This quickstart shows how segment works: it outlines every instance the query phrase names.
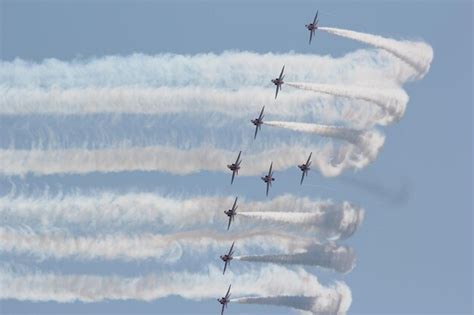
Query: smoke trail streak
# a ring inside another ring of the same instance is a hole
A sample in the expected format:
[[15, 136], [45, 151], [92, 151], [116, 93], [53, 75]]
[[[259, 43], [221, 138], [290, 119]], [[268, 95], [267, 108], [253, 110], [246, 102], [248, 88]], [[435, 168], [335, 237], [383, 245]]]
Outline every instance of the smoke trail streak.
[[325, 125], [317, 124], [313, 124], [296, 122], [276, 121], [265, 121], [264, 124], [270, 126], [283, 128], [301, 132], [314, 133], [324, 137], [329, 137], [338, 139], [345, 140], [352, 143], [356, 143], [359, 137], [363, 131], [351, 129], [343, 127]]
[[302, 269], [292, 270], [277, 266], [270, 266], [257, 270], [236, 274], [229, 271], [224, 280], [220, 269], [210, 264], [208, 273], [172, 272], [164, 274], [150, 274], [139, 277], [103, 276], [85, 275], [65, 275], [26, 271], [14, 272], [5, 268], [0, 269], [0, 299], [14, 299], [24, 301], [52, 301], [64, 303], [79, 301], [88, 303], [109, 300], [132, 300], [151, 301], [173, 295], [181, 296], [186, 299], [199, 300], [214, 298], [224, 295], [228, 283], [232, 283], [232, 296], [252, 295], [263, 296], [281, 295], [294, 296], [310, 296], [316, 298], [316, 308], [322, 310], [334, 310], [336, 304], [342, 299], [342, 304], [346, 309], [350, 306], [351, 300], [350, 289], [344, 284], [339, 282], [332, 286], [322, 286], [316, 277]]
[[332, 95], [363, 100], [373, 103], [380, 107], [390, 115], [386, 117], [380, 123], [385, 125], [398, 120], [403, 116], [409, 98], [404, 90], [400, 88], [398, 89], [393, 88], [389, 89], [385, 88], [377, 88], [377, 89], [359, 86], [353, 86], [322, 84], [317, 84], [294, 82], [287, 82], [286, 84], [295, 88], [317, 92]]
[[366, 165], [375, 159], [384, 143], [385, 137], [374, 129], [370, 130], [357, 130], [344, 127], [332, 126], [317, 124], [313, 124], [297, 122], [275, 121], [267, 121], [263, 123], [267, 125], [301, 132], [314, 133], [324, 137], [329, 137], [347, 141], [355, 146], [359, 150], [360, 166]]
[[[101, 231], [109, 229], [138, 229], [143, 230], [144, 226], [150, 226], [161, 231], [166, 228], [173, 230], [179, 230], [190, 227], [194, 228], [212, 225], [224, 227], [227, 218], [222, 212], [231, 207], [234, 197], [215, 197], [207, 196], [184, 198], [163, 196], [151, 193], [135, 193], [119, 194], [111, 192], [102, 193], [61, 195], [53, 196], [47, 194], [31, 197], [8, 195], [0, 198], [0, 218], [3, 223], [10, 226], [23, 225], [50, 227], [68, 227], [73, 226], [82, 230]], [[286, 211], [317, 213], [323, 217], [332, 212], [341, 213], [340, 217], [344, 218], [344, 213], [357, 213], [360, 209], [347, 202], [340, 204], [329, 201], [318, 201], [286, 194], [265, 202], [254, 202], [248, 201], [243, 198], [239, 198], [239, 209], [250, 211]], [[242, 225], [234, 224], [233, 229], [239, 230]], [[337, 230], [330, 234], [338, 234]], [[237, 216], [237, 223], [241, 219]], [[330, 226], [324, 228], [329, 230]]]
[[128, 236], [124, 235], [107, 235], [92, 237], [74, 237], [63, 231], [54, 231], [46, 233], [39, 233], [24, 229], [18, 230], [0, 227], [0, 252], [8, 252], [21, 255], [30, 255], [42, 259], [50, 258], [61, 259], [72, 258], [87, 261], [95, 259], [132, 261], [152, 258], [167, 263], [171, 263], [180, 259], [184, 253], [189, 254], [204, 253], [210, 250], [217, 250], [224, 252], [232, 241], [237, 241], [241, 250], [249, 250], [253, 248], [260, 248], [264, 250], [274, 250], [291, 251], [300, 250], [313, 242], [308, 239], [296, 237], [281, 233], [268, 230], [248, 231], [238, 234], [222, 234], [204, 230], [184, 232], [173, 234], [145, 234]]
[[260, 255], [242, 256], [235, 256], [234, 259], [237, 260], [250, 262], [271, 263], [289, 265], [295, 264], [300, 265], [317, 266], [333, 270], [342, 273], [348, 273], [355, 267], [355, 254], [352, 248], [345, 246], [338, 246], [332, 243], [327, 244], [313, 244], [310, 248], [306, 248], [304, 252], [291, 254]]
[[49, 58], [40, 63], [34, 63], [19, 59], [0, 62], [0, 86], [7, 88], [50, 88], [55, 87], [64, 88], [145, 86], [149, 87], [170, 86], [196, 86], [235, 89], [245, 86], [260, 86], [264, 83], [271, 85], [269, 80], [277, 75], [283, 64], [288, 68], [288, 75], [293, 80], [302, 81], [346, 83], [351, 82], [379, 82], [386, 85], [393, 79], [386, 73], [396, 73], [397, 64], [387, 60], [386, 56], [376, 51], [360, 50], [336, 59], [327, 56], [323, 56], [288, 53], [284, 54], [241, 52], [224, 52], [218, 55], [213, 53], [192, 55], [161, 54], [152, 56], [141, 54], [134, 54], [126, 57], [110, 56], [94, 59], [67, 62]]
[[313, 314], [340, 315], [346, 314], [352, 301], [352, 297], [350, 289], [345, 284], [337, 281], [334, 286], [332, 286], [337, 293], [333, 295], [331, 299], [321, 301], [319, 296], [310, 297], [312, 296], [290, 296], [284, 295], [278, 296], [256, 297], [248, 297], [233, 299], [230, 301], [245, 304], [255, 304], [266, 305], [285, 306], [296, 309], [309, 312]]
[[339, 238], [344, 239], [349, 237], [354, 234], [363, 221], [364, 214], [364, 210], [354, 206], [349, 203], [344, 202], [340, 211], [320, 212], [261, 212], [257, 211], [253, 212], [238, 212], [238, 216], [254, 220], [259, 220], [279, 224], [288, 224], [304, 230], [311, 231], [330, 239], [335, 239]]
[[376, 47], [384, 50], [392, 54], [405, 62], [416, 70], [418, 75], [416, 78], [420, 79], [428, 72], [433, 58], [433, 50], [431, 46], [423, 42], [404, 41], [400, 41], [375, 35], [336, 28], [324, 27], [320, 27], [317, 29], [336, 35], [356, 40]]
[[0, 114], [7, 114], [14, 115], [40, 113], [61, 114], [133, 113], [142, 114], [189, 113], [215, 112], [236, 117], [251, 117], [257, 115], [263, 105], [272, 104], [267, 110], [274, 114], [285, 116], [301, 112], [301, 116], [310, 113], [317, 105], [321, 106], [327, 103], [334, 107], [331, 101], [318, 98], [310, 93], [298, 92], [285, 93], [278, 102], [274, 102], [272, 93], [268, 89], [253, 87], [245, 87], [238, 90], [227, 90], [202, 87], [123, 87], [97, 88], [93, 87], [64, 89], [56, 88], [47, 89], [35, 88], [4, 88], [0, 87]]
[[[0, 173], [9, 176], [15, 175], [22, 176], [31, 173], [37, 175], [66, 174], [84, 174], [94, 172], [159, 171], [180, 175], [185, 175], [203, 171], [228, 172], [226, 165], [235, 160], [236, 153], [208, 146], [203, 146], [187, 150], [183, 150], [168, 146], [150, 146], [148, 147], [128, 147], [91, 150], [84, 149], [44, 150], [22, 150], [0, 149]], [[347, 169], [359, 169], [366, 166], [375, 158], [384, 139], [379, 133], [364, 133], [364, 141], [366, 146], [346, 144], [335, 147], [330, 143], [313, 149], [313, 166], [325, 176], [336, 176]], [[259, 175], [265, 172], [268, 167], [268, 161], [274, 161], [274, 170], [284, 170], [299, 164], [311, 147], [294, 144], [268, 148], [267, 151], [242, 155], [244, 160], [240, 174], [244, 176]]]

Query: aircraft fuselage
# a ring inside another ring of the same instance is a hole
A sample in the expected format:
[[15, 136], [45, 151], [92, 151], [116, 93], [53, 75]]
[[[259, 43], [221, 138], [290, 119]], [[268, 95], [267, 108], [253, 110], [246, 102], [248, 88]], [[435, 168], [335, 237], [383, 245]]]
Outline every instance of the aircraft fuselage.
[[318, 27], [318, 26], [312, 23], [305, 25], [308, 30], [312, 31], [317, 29]]
[[232, 171], [238, 171], [240, 168], [240, 166], [235, 164], [236, 163], [229, 165], [226, 166]]
[[220, 304], [224, 305], [228, 303], [230, 301], [224, 297], [217, 299]]
[[268, 183], [275, 180], [276, 179], [270, 176], [266, 175], [266, 176], [260, 178], [266, 183]]
[[275, 79], [270, 80], [273, 81], [271, 82], [278, 86], [282, 85], [284, 82], [282, 79], [277, 78]]
[[233, 258], [232, 256], [225, 254], [226, 255], [221, 255], [220, 257], [222, 261], [226, 262], [232, 260]]
[[227, 210], [223, 212], [228, 216], [231, 217], [235, 215], [236, 215], [236, 211], [231, 209]]
[[259, 126], [264, 122], [260, 119], [257, 118], [250, 121], [256, 126]]
[[298, 165], [298, 167], [299, 167], [301, 171], [309, 171], [310, 169], [310, 167], [305, 164], [301, 164], [303, 165]]

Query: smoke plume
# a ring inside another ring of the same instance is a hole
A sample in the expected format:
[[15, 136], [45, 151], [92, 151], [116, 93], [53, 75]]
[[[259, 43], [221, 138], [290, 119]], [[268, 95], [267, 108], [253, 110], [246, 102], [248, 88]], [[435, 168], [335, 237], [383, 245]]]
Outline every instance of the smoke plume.
[[404, 41], [400, 41], [375, 35], [337, 28], [324, 27], [320, 27], [317, 29], [336, 35], [356, 40], [376, 47], [385, 50], [410, 65], [417, 73], [415, 78], [420, 79], [429, 71], [430, 65], [433, 58], [433, 50], [431, 46], [423, 42]]
[[308, 248], [306, 248], [304, 252], [291, 254], [260, 255], [244, 256], [237, 256], [233, 258], [237, 260], [250, 262], [269, 263], [288, 265], [298, 265], [317, 266], [333, 270], [342, 273], [348, 273], [355, 267], [355, 254], [352, 248], [345, 246], [338, 246], [332, 243], [326, 244], [315, 244]]

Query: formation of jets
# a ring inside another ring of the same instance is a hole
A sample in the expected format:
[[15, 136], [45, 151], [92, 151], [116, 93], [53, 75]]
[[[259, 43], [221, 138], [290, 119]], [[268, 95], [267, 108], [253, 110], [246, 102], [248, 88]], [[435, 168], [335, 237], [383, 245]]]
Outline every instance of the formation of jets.
[[[308, 176], [308, 173], [311, 168], [310, 167], [312, 163], [311, 159], [312, 155], [312, 151], [306, 161], [302, 164], [298, 165], [298, 167], [302, 172], [302, 176], [300, 182], [300, 186], [303, 182], [305, 177]], [[269, 189], [272, 185], [272, 182], [276, 180], [273, 176], [272, 166], [273, 168], [273, 162], [271, 162], [268, 173], [260, 178], [266, 183], [266, 195], [268, 197]], [[236, 175], [240, 169], [240, 163], [243, 161], [240, 159], [242, 150], [240, 151], [237, 158], [236, 162], [226, 166], [232, 171], [231, 184], [232, 184]], [[235, 213], [234, 208], [224, 211], [229, 217], [229, 227]], [[264, 110], [262, 108], [261, 117]], [[251, 121], [257, 121], [259, 118]], [[257, 122], [254, 123], [257, 125]], [[237, 203], [237, 197], [236, 200]], [[235, 207], [235, 202], [234, 205]]]
[[[271, 163], [267, 174], [261, 177], [262, 181], [264, 181], [266, 185], [266, 195], [268, 198], [269, 188], [272, 186], [272, 182], [276, 180], [273, 176], [273, 161]], [[236, 174], [237, 176], [241, 166], [241, 155], [242, 151], [240, 151], [235, 162], [226, 166], [232, 172], [231, 183], [232, 186]], [[285, 73], [284, 75], [285, 65], [283, 65], [279, 76], [271, 81], [276, 86], [275, 95], [275, 99], [277, 99], [278, 94], [281, 90], [284, 83]], [[235, 241], [234, 240], [228, 252], [220, 256], [220, 258], [224, 263], [223, 273], [224, 275], [228, 266], [233, 258]], [[238, 198], [236, 196], [232, 208], [224, 211], [224, 212], [228, 217], [228, 221], [227, 230], [229, 230], [232, 223], [237, 212], [238, 204], [237, 206]], [[298, 165], [298, 167], [302, 172], [300, 183], [301, 186], [310, 169], [311, 163], [312, 151], [306, 161], [302, 164]], [[263, 122], [265, 106], [263, 106], [259, 115], [257, 118], [250, 120], [255, 127], [254, 139], [256, 139], [258, 132], [261, 128]], [[315, 34], [315, 32], [318, 28], [318, 10], [312, 22], [304, 26], [310, 31], [309, 45], [311, 43], [312, 39]], [[231, 285], [229, 285], [226, 295], [216, 300], [222, 305], [221, 315], [223, 315], [225, 309], [230, 301], [230, 295]]]

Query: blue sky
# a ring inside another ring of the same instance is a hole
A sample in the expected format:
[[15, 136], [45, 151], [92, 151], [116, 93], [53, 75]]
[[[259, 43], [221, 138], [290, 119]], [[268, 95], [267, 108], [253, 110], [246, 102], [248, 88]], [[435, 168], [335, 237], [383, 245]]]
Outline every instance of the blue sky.
[[[472, 1], [394, 1], [308, 2], [261, 1], [257, 2], [175, 1], [71, 1], [21, 2], [1, 1], [0, 56], [4, 62], [19, 58], [39, 62], [46, 58], [57, 58], [65, 61], [115, 55], [171, 53], [186, 54], [232, 50], [283, 53], [291, 51], [339, 57], [367, 45], [319, 32], [310, 47], [304, 25], [319, 8], [321, 25], [344, 28], [401, 39], [421, 39], [433, 46], [434, 56], [430, 71], [424, 79], [403, 85], [411, 99], [402, 120], [383, 129], [386, 135], [385, 144], [375, 161], [358, 172], [349, 171], [338, 177], [326, 178], [315, 172], [311, 173], [306, 187], [295, 185], [296, 170], [278, 172], [278, 181], [271, 193], [275, 196], [288, 192], [296, 195], [355, 202], [366, 209], [364, 223], [354, 236], [344, 242], [356, 249], [357, 266], [350, 274], [342, 275], [311, 268], [323, 284], [340, 278], [351, 288], [353, 300], [349, 313], [392, 313], [409, 314], [432, 313], [472, 313], [472, 307], [472, 59]], [[263, 199], [263, 186], [253, 178], [241, 177], [231, 189], [226, 173], [202, 172], [183, 177], [159, 172], [124, 172], [103, 174], [0, 177], [0, 191], [4, 194], [10, 191], [11, 182], [26, 191], [41, 191], [48, 187], [53, 191], [96, 190], [164, 192], [178, 194], [239, 194], [255, 200]], [[196, 313], [212, 313], [218, 310], [215, 300], [194, 302], [172, 297], [147, 303], [134, 301], [66, 304], [20, 302], [13, 300], [0, 301], [3, 313]], [[72, 261], [46, 261], [32, 264], [44, 269], [66, 272], [106, 272], [143, 274], [157, 269], [153, 261], [138, 263], [79, 263]], [[14, 134], [18, 141], [28, 141], [47, 124], [62, 127], [61, 119], [48, 117], [18, 117], [3, 115], [0, 119], [0, 132], [5, 135], [15, 126], [32, 126], [33, 134]], [[286, 313], [288, 309], [235, 304], [230, 306], [230, 314]], [[109, 122], [112, 128], [123, 129], [118, 139], [133, 135], [140, 122], [117, 117]], [[71, 125], [85, 128], [84, 134], [93, 134], [97, 117], [85, 117]], [[5, 255], [2, 260], [18, 262], [29, 259]], [[76, 139], [84, 135], [70, 131]], [[1, 138], [2, 149], [9, 144]]]

